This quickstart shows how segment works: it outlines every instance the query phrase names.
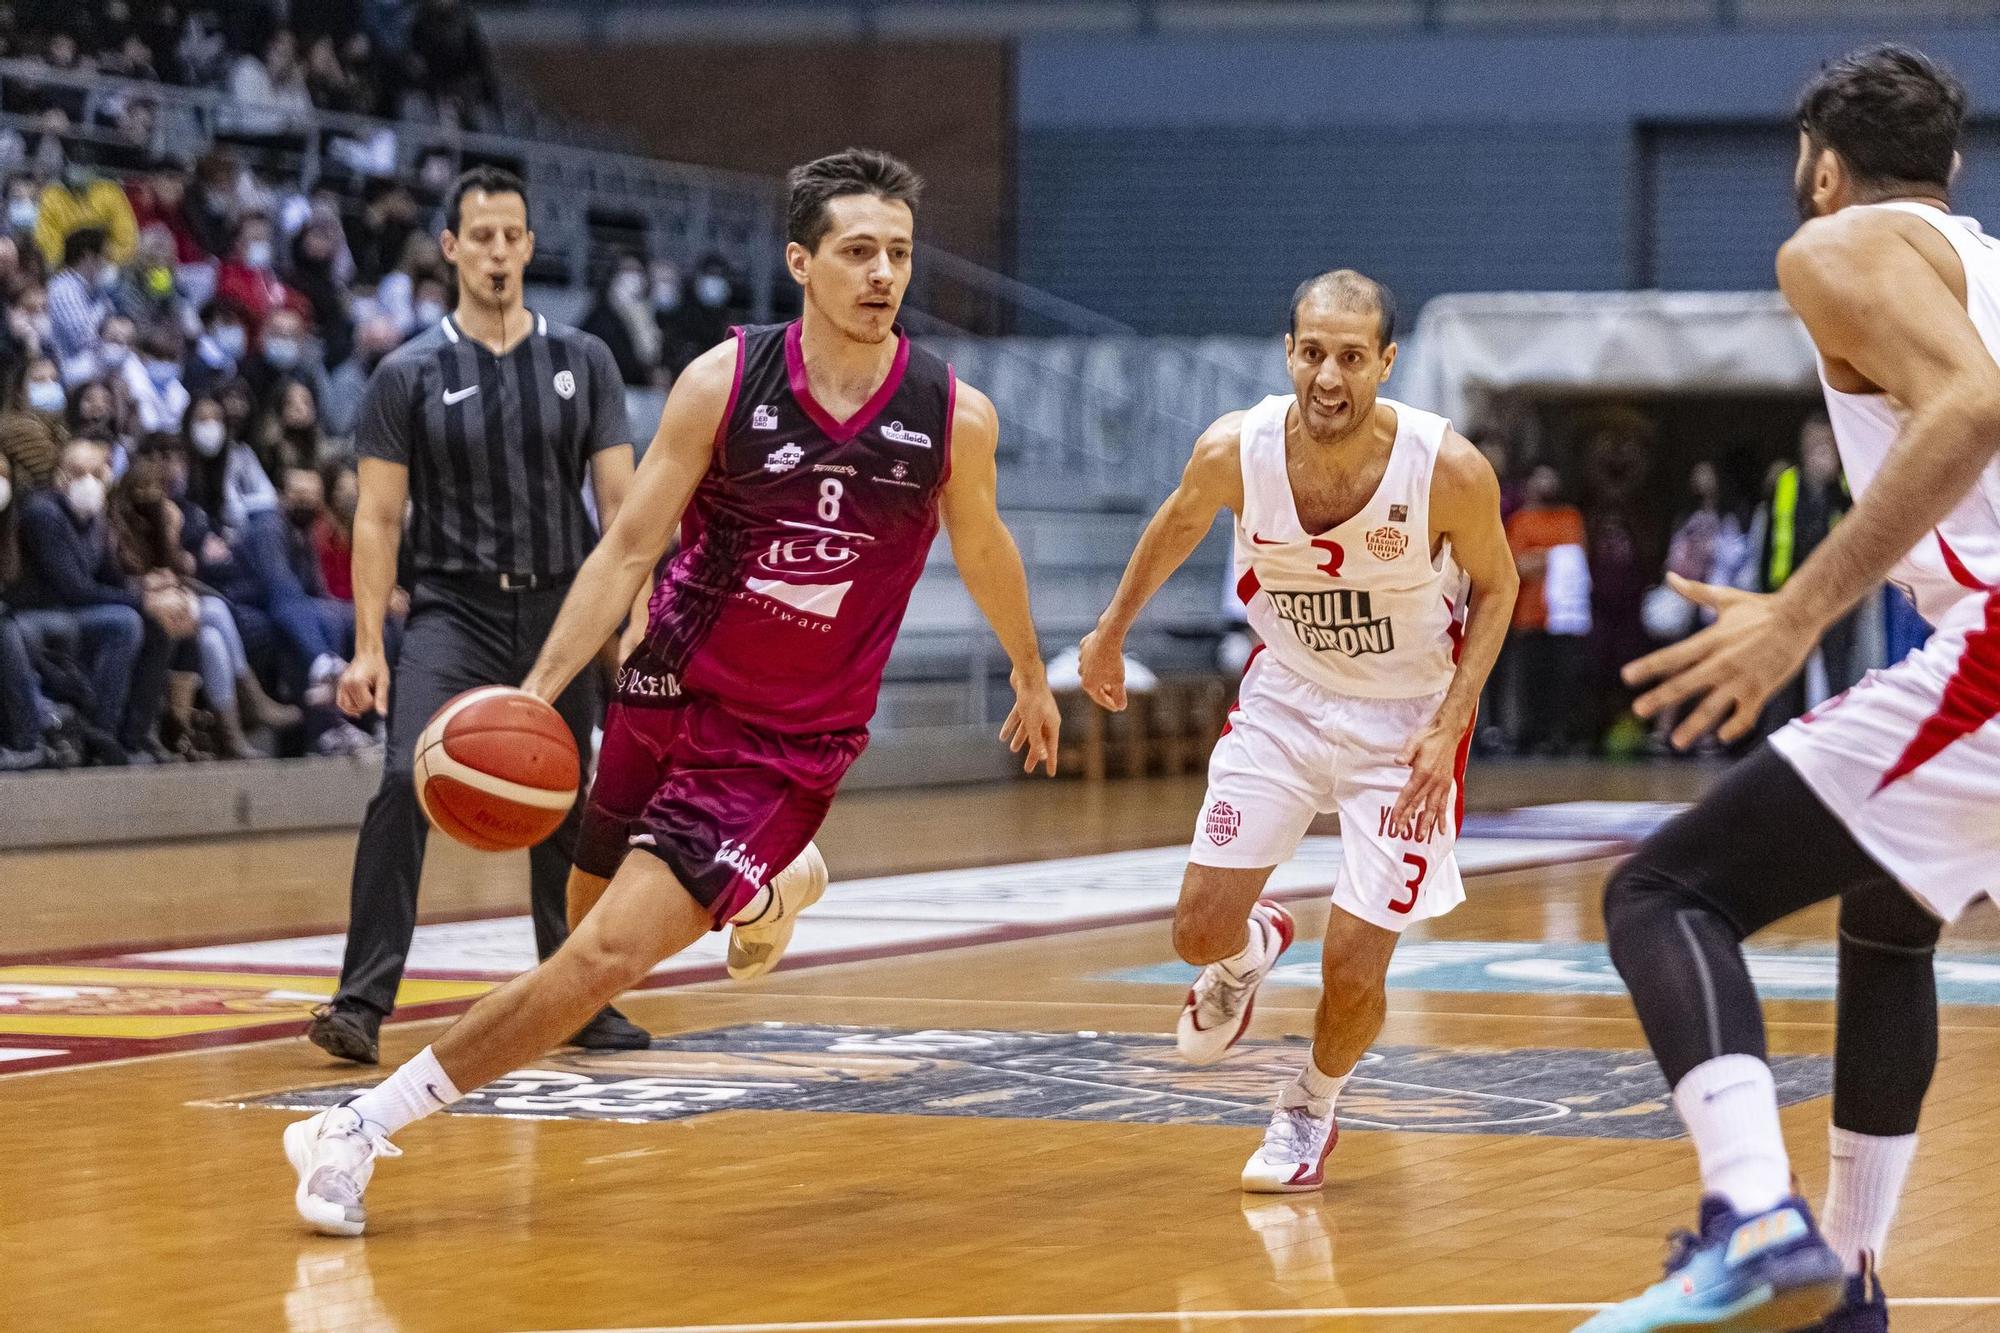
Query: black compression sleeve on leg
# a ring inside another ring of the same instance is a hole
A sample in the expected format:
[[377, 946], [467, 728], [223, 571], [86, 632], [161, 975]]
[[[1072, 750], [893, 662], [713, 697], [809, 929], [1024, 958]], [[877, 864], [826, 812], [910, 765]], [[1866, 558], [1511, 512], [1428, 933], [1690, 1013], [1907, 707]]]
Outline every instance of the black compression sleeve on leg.
[[1840, 920], [1837, 1040], [1834, 1075], [1833, 1123], [1844, 1130], [1873, 1136], [1896, 1137], [1916, 1133], [1923, 1102], [1935, 1069], [1938, 1045], [1934, 952], [1942, 924], [1926, 912], [1898, 883], [1885, 879], [1849, 891], [1843, 898]]
[[1866, 855], [1780, 756], [1764, 745], [1726, 774], [1704, 800], [1660, 829], [1613, 875], [1605, 893], [1606, 942], [1671, 1087], [1697, 1064], [1727, 1054], [1765, 1055], [1763, 1020], [1740, 946], [1746, 936], [1791, 913], [1857, 885], [1880, 882], [1886, 873]]

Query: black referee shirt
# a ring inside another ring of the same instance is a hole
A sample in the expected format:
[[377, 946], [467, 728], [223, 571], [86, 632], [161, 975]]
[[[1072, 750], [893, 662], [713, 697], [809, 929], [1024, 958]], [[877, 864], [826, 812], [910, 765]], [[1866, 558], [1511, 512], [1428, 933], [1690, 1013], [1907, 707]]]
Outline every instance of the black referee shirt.
[[550, 322], [531, 311], [532, 332], [502, 357], [463, 333], [449, 316], [386, 356], [368, 383], [357, 426], [358, 454], [408, 466], [411, 507], [404, 544], [406, 566], [414, 573], [486, 573], [563, 577], [578, 570], [597, 536], [581, 497], [591, 454], [630, 443], [622, 379], [609, 348], [593, 335]]

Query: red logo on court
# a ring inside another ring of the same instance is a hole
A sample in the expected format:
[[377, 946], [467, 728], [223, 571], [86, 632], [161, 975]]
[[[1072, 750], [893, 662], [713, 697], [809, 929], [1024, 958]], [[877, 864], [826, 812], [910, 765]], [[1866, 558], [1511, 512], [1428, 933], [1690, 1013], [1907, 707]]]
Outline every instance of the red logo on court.
[[1240, 831], [1241, 813], [1226, 802], [1218, 800], [1210, 808], [1206, 817], [1206, 836], [1219, 847], [1234, 840]]

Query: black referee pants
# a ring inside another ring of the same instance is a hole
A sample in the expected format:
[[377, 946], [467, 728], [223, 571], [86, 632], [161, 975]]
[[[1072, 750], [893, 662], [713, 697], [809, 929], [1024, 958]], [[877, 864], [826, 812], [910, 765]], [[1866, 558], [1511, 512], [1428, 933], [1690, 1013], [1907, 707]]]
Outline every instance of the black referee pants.
[[[429, 828], [417, 802], [412, 780], [414, 748], [423, 728], [447, 700], [468, 689], [491, 684], [517, 685], [530, 669], [552, 625], [568, 586], [512, 592], [474, 579], [431, 576], [420, 580], [414, 590], [391, 686], [388, 740], [381, 786], [369, 804], [360, 831], [351, 889], [349, 931], [336, 1005], [364, 1006], [385, 1017], [392, 1011], [416, 925], [418, 890]], [[547, 959], [567, 937], [566, 888], [583, 807], [583, 794], [553, 836], [530, 850], [531, 909], [538, 955]], [[588, 765], [590, 734], [598, 716], [596, 677], [588, 667], [556, 703]]]

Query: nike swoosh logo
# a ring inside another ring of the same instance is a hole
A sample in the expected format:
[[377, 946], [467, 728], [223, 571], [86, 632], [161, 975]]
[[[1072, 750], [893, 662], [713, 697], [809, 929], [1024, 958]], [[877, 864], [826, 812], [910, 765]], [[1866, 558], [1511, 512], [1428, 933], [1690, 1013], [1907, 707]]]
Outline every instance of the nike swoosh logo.
[[442, 393], [443, 401], [447, 406], [456, 404], [479, 392], [480, 386], [474, 385], [454, 391], [448, 389]]
[[1283, 545], [1288, 543], [1278, 540], [1266, 539], [1253, 532], [1251, 536], [1252, 543], [1258, 545]]

